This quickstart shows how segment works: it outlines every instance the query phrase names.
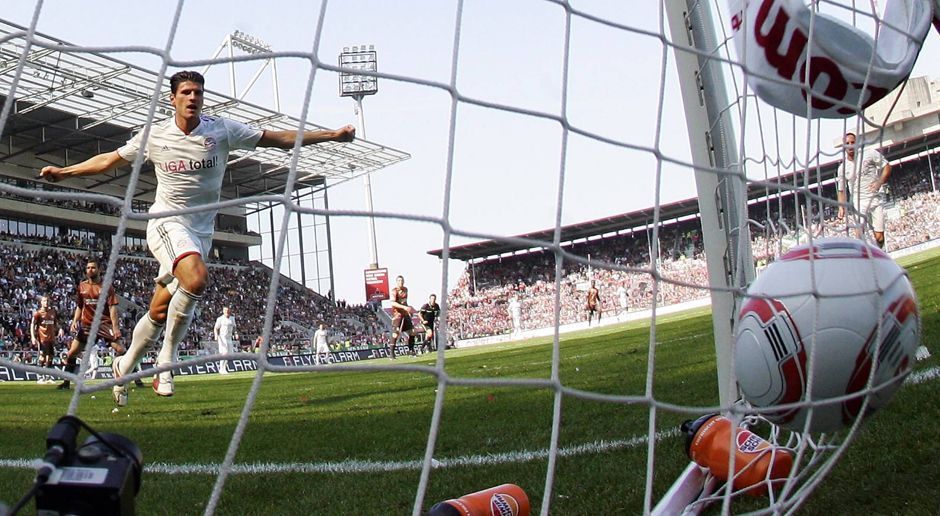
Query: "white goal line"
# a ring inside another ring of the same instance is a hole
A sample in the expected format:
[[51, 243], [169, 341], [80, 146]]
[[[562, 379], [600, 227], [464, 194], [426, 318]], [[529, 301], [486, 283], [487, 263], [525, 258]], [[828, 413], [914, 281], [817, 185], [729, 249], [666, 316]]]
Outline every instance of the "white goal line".
[[[362, 473], [391, 472], [407, 470], [420, 470], [423, 465], [423, 460], [395, 461], [348, 460], [339, 462], [301, 463], [267, 463], [233, 464], [230, 474], [306, 473]], [[433, 460], [432, 467], [436, 469], [469, 466], [482, 466], [524, 462], [549, 458], [549, 449], [533, 450], [467, 456]], [[630, 448], [646, 445], [647, 436], [621, 440], [604, 440], [558, 449], [558, 457], [565, 457], [599, 453], [617, 449]], [[202, 463], [180, 464], [154, 463], [145, 465], [144, 471], [148, 473], [177, 474], [201, 474], [214, 475], [220, 472], [221, 463]], [[0, 461], [0, 468], [33, 469], [39, 464], [39, 460], [14, 459]], [[679, 436], [679, 429], [675, 429], [655, 434], [656, 440]]]
[[[423, 465], [423, 460], [395, 461], [350, 460], [337, 462], [301, 463], [267, 463], [233, 464], [230, 474], [298, 473], [362, 473], [391, 472], [407, 470], [420, 470]], [[546, 459], [549, 455], [549, 449], [533, 450], [467, 456], [433, 460], [432, 467], [436, 469], [470, 466], [486, 466]], [[620, 440], [603, 440], [558, 449], [558, 457], [572, 457], [646, 445], [648, 441], [646, 436]], [[220, 472], [221, 463], [172, 464], [162, 463], [145, 464], [144, 472], [168, 474], [199, 474], [214, 475]], [[940, 365], [911, 374], [905, 384], [919, 384], [940, 378]], [[36, 459], [0, 459], [0, 468], [35, 469], [40, 462]], [[681, 435], [678, 428], [655, 433], [656, 441]]]

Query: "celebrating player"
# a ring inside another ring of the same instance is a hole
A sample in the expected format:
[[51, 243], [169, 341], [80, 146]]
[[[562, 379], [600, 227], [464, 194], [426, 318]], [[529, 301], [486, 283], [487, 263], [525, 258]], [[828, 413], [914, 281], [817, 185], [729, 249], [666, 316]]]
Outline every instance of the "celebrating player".
[[[86, 279], [79, 283], [76, 293], [76, 307], [70, 327], [70, 331], [74, 336], [67, 354], [65, 370], [74, 374], [77, 364], [77, 358], [88, 338], [88, 334], [93, 324], [97, 305], [102, 286], [99, 265], [96, 259], [88, 259], [85, 270]], [[108, 291], [105, 301], [108, 312], [101, 319], [96, 337], [101, 339], [110, 345], [118, 355], [124, 354], [125, 348], [121, 341], [121, 334], [117, 306], [118, 302], [112, 285]], [[58, 389], [69, 389], [71, 380], [65, 379]]]
[[396, 346], [401, 333], [406, 333], [408, 337], [408, 346], [413, 354], [414, 348], [414, 328], [411, 316], [413, 310], [408, 304], [408, 289], [404, 285], [404, 278], [400, 274], [396, 279], [396, 287], [393, 288], [391, 294], [391, 302], [393, 315], [392, 322], [392, 335], [390, 345], [390, 354], [392, 359], [397, 358], [396, 353]]
[[[30, 331], [31, 343], [39, 349], [39, 361], [38, 365], [42, 367], [51, 368], [53, 364], [54, 347], [56, 336], [62, 332], [59, 326], [57, 310], [49, 305], [49, 296], [42, 296], [40, 300], [40, 307], [33, 314], [31, 318]], [[36, 382], [40, 384], [54, 383], [54, 379], [49, 375], [41, 375]]]
[[[184, 70], [170, 77], [170, 101], [175, 111], [173, 117], [151, 125], [148, 139], [144, 142], [142, 130], [118, 150], [100, 154], [80, 163], [66, 167], [46, 166], [41, 171], [39, 176], [55, 182], [70, 177], [98, 174], [132, 162], [140, 155], [153, 162], [157, 181], [155, 201], [149, 210], [153, 213], [208, 206], [219, 201], [222, 182], [230, 150], [263, 147], [292, 148], [299, 135], [302, 146], [331, 141], [349, 142], [355, 137], [355, 129], [348, 125], [336, 130], [298, 131], [276, 131], [255, 129], [239, 122], [202, 114], [205, 80], [200, 73]], [[149, 220], [147, 228], [148, 247], [161, 266], [149, 309], [137, 323], [126, 359], [115, 360], [113, 367], [116, 378], [130, 372], [150, 346], [156, 343], [166, 326], [163, 346], [158, 356], [157, 366], [166, 366], [176, 360], [177, 348], [191, 324], [195, 309], [208, 283], [208, 272], [205, 261], [211, 246], [217, 209], [211, 208], [194, 213], [164, 216]], [[175, 392], [171, 371], [163, 371], [154, 378], [154, 390], [160, 396], [170, 396]], [[120, 406], [127, 403], [127, 392], [122, 384], [114, 387], [115, 400]]]
[[437, 346], [434, 343], [435, 340], [434, 327], [436, 320], [440, 313], [440, 306], [436, 303], [436, 294], [430, 294], [428, 301], [420, 309], [419, 316], [425, 329], [425, 335], [424, 346], [426, 351], [436, 350]]

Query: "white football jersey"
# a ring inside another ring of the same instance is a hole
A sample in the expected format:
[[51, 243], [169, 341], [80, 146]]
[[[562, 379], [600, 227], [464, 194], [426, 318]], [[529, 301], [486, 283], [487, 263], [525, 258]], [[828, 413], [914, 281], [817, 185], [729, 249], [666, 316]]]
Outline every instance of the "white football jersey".
[[[254, 149], [264, 132], [239, 122], [211, 116], [201, 115], [199, 125], [188, 135], [183, 133], [172, 117], [152, 125], [146, 146], [142, 149], [141, 143], [143, 132], [138, 133], [117, 151], [122, 158], [132, 162], [143, 149], [145, 159], [153, 162], [158, 183], [154, 203], [150, 209], [151, 213], [202, 206], [218, 202], [229, 153], [233, 149]], [[200, 237], [211, 237], [214, 231], [214, 221], [217, 209], [202, 212], [151, 219], [149, 223], [153, 225], [169, 220], [176, 221], [188, 227]]]
[[511, 317], [515, 318], [519, 318], [521, 315], [521, 304], [519, 300], [515, 298], [511, 298], [508, 305]]
[[870, 188], [872, 184], [878, 181], [887, 162], [881, 153], [871, 147], [856, 150], [854, 162], [845, 158], [839, 167], [836, 185], [837, 189], [842, 192], [844, 185], [847, 185], [854, 198], [860, 195], [871, 195]]
[[236, 325], [234, 316], [227, 316], [223, 315], [218, 317], [214, 327], [218, 335], [225, 340], [231, 340], [234, 335]]
[[328, 344], [328, 336], [326, 330], [318, 329], [314, 335], [314, 340], [317, 352], [322, 352], [319, 350], [329, 351]]

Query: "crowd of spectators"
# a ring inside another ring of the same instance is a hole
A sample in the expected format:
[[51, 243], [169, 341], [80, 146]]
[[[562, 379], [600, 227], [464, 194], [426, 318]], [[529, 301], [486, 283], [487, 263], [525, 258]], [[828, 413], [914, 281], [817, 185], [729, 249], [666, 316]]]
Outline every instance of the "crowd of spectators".
[[[49, 295], [60, 316], [60, 326], [67, 332], [75, 307], [74, 294], [77, 283], [83, 279], [87, 253], [61, 248], [0, 242], [0, 333], [0, 355], [9, 357], [27, 354], [27, 361], [35, 358], [35, 349], [30, 345], [29, 320], [42, 295]], [[308, 348], [311, 332], [322, 323], [330, 328], [338, 350], [374, 346], [376, 334], [387, 333], [376, 312], [363, 305], [336, 304], [308, 290], [282, 280], [275, 298], [271, 351], [276, 353]], [[210, 263], [210, 283], [198, 307], [194, 324], [180, 348], [183, 355], [214, 352], [213, 326], [224, 306], [229, 306], [236, 319], [240, 344], [248, 350], [262, 332], [271, 274], [268, 267], [219, 265]], [[121, 300], [121, 326], [125, 336], [129, 336], [138, 318], [148, 306], [158, 268], [156, 260], [122, 254], [113, 281], [115, 292]], [[72, 336], [62, 335], [62, 347], [66, 346]]]
[[[559, 284], [558, 324], [586, 321], [586, 290], [592, 279], [601, 292], [602, 310], [605, 318], [621, 314], [618, 292], [622, 287], [627, 293], [629, 310], [649, 309], [654, 303], [653, 287], [659, 277], [655, 305], [668, 305], [703, 298], [708, 295], [708, 278], [701, 235], [697, 219], [665, 225], [659, 231], [659, 260], [651, 261], [652, 233], [649, 229], [575, 244], [564, 249], [569, 253], [591, 260], [591, 266], [564, 259]], [[556, 316], [555, 287], [555, 254], [543, 250], [470, 264], [449, 296], [448, 324], [452, 333], [462, 339], [510, 333], [513, 327], [507, 305], [511, 297], [517, 297], [522, 305], [522, 325], [525, 330], [554, 325]], [[791, 196], [787, 202], [754, 203], [748, 208], [751, 221], [764, 221], [751, 226], [751, 248], [758, 269], [766, 265], [782, 252], [799, 242], [805, 242], [809, 231], [817, 237], [850, 234], [846, 220], [837, 220], [835, 204], [814, 204], [808, 217], [805, 202]], [[887, 207], [887, 250], [892, 251], [940, 237], [940, 193], [933, 190], [926, 161], [904, 163], [895, 171], [889, 184], [889, 201]]]

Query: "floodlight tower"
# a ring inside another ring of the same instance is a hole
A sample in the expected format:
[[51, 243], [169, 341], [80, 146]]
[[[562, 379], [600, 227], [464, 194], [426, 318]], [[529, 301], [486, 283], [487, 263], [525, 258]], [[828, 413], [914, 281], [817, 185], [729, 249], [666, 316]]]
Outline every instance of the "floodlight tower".
[[[237, 30], [225, 37], [220, 45], [210, 59], [216, 59], [227, 47], [230, 58], [234, 58], [236, 49], [250, 55], [269, 54], [273, 51], [271, 45], [257, 37]], [[273, 110], [280, 113], [278, 81], [276, 67], [276, 62], [274, 58], [268, 58], [263, 61], [241, 93], [237, 93], [234, 61], [229, 61], [230, 91], [230, 96], [239, 100], [243, 100], [267, 67], [271, 66], [271, 75], [273, 83]], [[212, 65], [212, 62], [204, 67], [201, 73], [205, 75]]]
[[[366, 134], [362, 102], [363, 96], [377, 94], [377, 77], [373, 75], [364, 75], [349, 71], [341, 71], [339, 78], [339, 86], [340, 96], [351, 96], [355, 101], [355, 110], [358, 117], [359, 125], [358, 129], [360, 138], [365, 138]], [[338, 62], [339, 66], [347, 69], [360, 70], [373, 73], [377, 71], [377, 55], [373, 45], [362, 45], [360, 46], [344, 47], [339, 56]], [[373, 208], [370, 173], [363, 174], [367, 209], [370, 214], [368, 221], [371, 258], [370, 269], [378, 269], [378, 261], [374, 217], [372, 216]]]

